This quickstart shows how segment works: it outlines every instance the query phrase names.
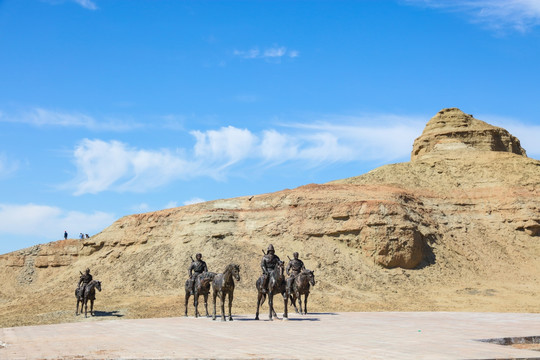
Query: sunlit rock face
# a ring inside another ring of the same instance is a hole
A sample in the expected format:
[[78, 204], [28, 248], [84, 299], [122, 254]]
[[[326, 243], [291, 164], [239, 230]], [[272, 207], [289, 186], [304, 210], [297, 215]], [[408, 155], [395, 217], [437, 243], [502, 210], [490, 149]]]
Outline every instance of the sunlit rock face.
[[476, 119], [471, 115], [467, 114], [456, 108], [448, 108], [440, 111], [428, 122], [421, 136], [414, 141], [411, 157], [411, 161], [431, 152], [439, 152], [461, 150], [469, 150], [492, 151], [508, 152], [526, 156], [526, 151], [522, 148], [518, 139], [510, 134], [507, 130], [493, 126], [483, 121]]

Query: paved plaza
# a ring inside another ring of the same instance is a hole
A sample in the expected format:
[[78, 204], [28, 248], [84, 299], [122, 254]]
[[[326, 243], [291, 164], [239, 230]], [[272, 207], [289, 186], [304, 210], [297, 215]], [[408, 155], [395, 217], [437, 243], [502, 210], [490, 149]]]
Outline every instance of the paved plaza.
[[180, 359], [191, 358], [214, 359], [491, 359], [540, 359], [540, 352], [478, 341], [482, 339], [540, 336], [540, 314], [472, 313], [428, 312], [411, 313], [404, 312], [364, 313], [316, 313], [303, 316], [292, 313], [289, 321], [267, 321], [267, 314], [263, 314], [260, 321], [254, 321], [252, 315], [236, 315], [233, 322], [213, 321], [207, 318], [187, 317], [132, 320], [103, 320], [87, 319], [78, 323], [8, 328], [0, 328], [0, 359]]

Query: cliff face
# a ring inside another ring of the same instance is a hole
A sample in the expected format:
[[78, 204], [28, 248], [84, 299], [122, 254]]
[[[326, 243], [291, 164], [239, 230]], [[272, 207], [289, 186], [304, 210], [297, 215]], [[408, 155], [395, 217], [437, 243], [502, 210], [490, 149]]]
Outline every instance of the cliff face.
[[[283, 260], [297, 250], [308, 268], [314, 269], [318, 282], [312, 299], [315, 310], [451, 310], [540, 311], [536, 298], [540, 271], [540, 161], [528, 158], [516, 139], [505, 130], [494, 127], [456, 109], [445, 109], [429, 121], [422, 135], [415, 141], [410, 162], [384, 166], [361, 176], [319, 185], [313, 184], [269, 194], [214, 201], [150, 213], [125, 216], [91, 239], [59, 241], [0, 256], [0, 276], [7, 281], [0, 291], [0, 318], [18, 306], [17, 295], [26, 294], [28, 308], [35, 297], [47, 295], [54, 299], [71, 293], [79, 271], [89, 266], [104, 283], [110, 302], [126, 310], [132, 317], [180, 314], [179, 307], [171, 305], [181, 296], [191, 255], [201, 251], [212, 271], [221, 271], [229, 262], [241, 263], [242, 282], [238, 286], [238, 311], [253, 312], [253, 285], [260, 273], [259, 263], [262, 250], [271, 242]], [[141, 294], [154, 299], [144, 309], [130, 298], [140, 298]], [[22, 320], [10, 314], [8, 324]], [[167, 305], [155, 306], [157, 297]], [[53, 292], [52, 288], [63, 289], [63, 295]]]
[[472, 115], [466, 114], [457, 108], [441, 109], [427, 124], [421, 136], [414, 141], [411, 159], [412, 161], [425, 154], [432, 152], [450, 151], [467, 149], [469, 150], [492, 151], [509, 152], [520, 155], [526, 155], [525, 150], [521, 147], [518, 139], [510, 134], [504, 129], [496, 127], [476, 119]]

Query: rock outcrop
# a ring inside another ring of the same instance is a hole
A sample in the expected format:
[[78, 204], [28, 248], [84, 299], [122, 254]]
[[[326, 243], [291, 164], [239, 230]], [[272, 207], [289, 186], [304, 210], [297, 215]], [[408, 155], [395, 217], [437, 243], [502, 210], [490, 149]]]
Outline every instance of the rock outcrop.
[[425, 154], [432, 152], [463, 150], [476, 150], [509, 152], [520, 155], [526, 155], [526, 151], [522, 148], [518, 139], [510, 134], [504, 129], [490, 125], [480, 120], [475, 119], [472, 115], [467, 114], [456, 108], [448, 108], [440, 111], [428, 122], [421, 136], [416, 139], [413, 145], [411, 160], [415, 160]]

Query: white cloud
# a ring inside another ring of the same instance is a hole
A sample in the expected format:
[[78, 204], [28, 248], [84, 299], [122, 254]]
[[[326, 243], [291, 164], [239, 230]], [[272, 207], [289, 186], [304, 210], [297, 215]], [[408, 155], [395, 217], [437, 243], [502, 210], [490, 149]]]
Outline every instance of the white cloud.
[[263, 56], [266, 57], [281, 57], [285, 55], [286, 53], [286, 48], [284, 47], [276, 47], [272, 48], [266, 49]]
[[36, 126], [80, 127], [93, 130], [123, 131], [141, 127], [142, 125], [133, 122], [121, 121], [116, 119], [100, 121], [91, 116], [76, 112], [55, 111], [41, 108], [34, 108], [34, 109], [16, 114], [10, 114], [0, 113], [0, 122], [24, 123]]
[[191, 199], [190, 199], [183, 202], [183, 205], [190, 205], [194, 204], [206, 202], [204, 201], [207, 201], [201, 198], [196, 197]]
[[300, 169], [338, 162], [354, 162], [369, 161], [386, 162], [396, 160], [406, 160], [410, 153], [414, 139], [420, 134], [425, 124], [425, 118], [388, 116], [381, 115], [362, 117], [348, 117], [330, 116], [321, 121], [283, 126], [281, 130], [269, 129], [256, 134], [248, 129], [241, 129], [230, 126], [208, 131], [191, 131], [195, 141], [192, 149], [154, 150], [132, 148], [122, 142], [84, 139], [74, 151], [74, 160], [78, 170], [78, 175], [71, 185], [75, 188], [75, 194], [96, 193], [108, 190], [123, 191], [144, 192], [180, 179], [186, 180], [201, 177], [223, 178], [233, 171], [232, 168], [244, 165], [251, 167], [270, 167], [285, 163], [297, 163]]
[[131, 207], [131, 210], [137, 213], [148, 212], [150, 209], [149, 205], [146, 203], [141, 203], [136, 205], [135, 205]]
[[164, 208], [165, 209], [175, 208], [178, 207], [178, 203], [175, 201], [171, 201], [167, 203]]
[[258, 57], [259, 57], [260, 51], [256, 48], [254, 48], [246, 51], [234, 50], [233, 54], [236, 56], [238, 56], [247, 59], [254, 59]]
[[292, 51], [289, 51], [288, 56], [292, 58], [294, 58], [299, 57], [300, 53], [299, 55], [299, 51], [294, 50], [290, 50]]
[[257, 140], [256, 136], [246, 129], [239, 129], [231, 126], [224, 127], [219, 130], [211, 130], [204, 133], [199, 131], [190, 132], [197, 140], [194, 150], [196, 157], [204, 159], [205, 162], [217, 163], [221, 163], [220, 169], [231, 165], [250, 156], [253, 152], [253, 149]]
[[281, 163], [298, 156], [298, 147], [301, 145], [291, 136], [280, 133], [275, 130], [267, 130], [263, 132], [262, 141], [260, 147], [261, 154], [264, 159], [272, 163]]
[[76, 237], [80, 232], [90, 234], [98, 232], [110, 225], [116, 220], [113, 214], [101, 212], [87, 213], [76, 211], [68, 211], [52, 206], [32, 204], [0, 204], [0, 234], [10, 235], [27, 235], [42, 239], [49, 240], [61, 239], [63, 236], [63, 231], [66, 229], [71, 237]]
[[287, 50], [287, 48], [283, 46], [273, 46], [265, 49], [261, 51], [257, 47], [247, 50], [234, 50], [233, 53], [236, 56], [246, 59], [279, 59], [285, 56], [287, 56], [291, 58], [295, 58], [299, 56], [299, 51], [295, 50]]
[[405, 0], [411, 4], [416, 4], [456, 12], [465, 13], [475, 22], [484, 24], [490, 28], [499, 29], [510, 27], [522, 32], [540, 24], [540, 1], [536, 0]]
[[6, 177], [12, 174], [18, 170], [19, 165], [17, 161], [14, 161], [8, 158], [6, 154], [0, 153], [0, 179], [4, 177]]
[[106, 141], [84, 139], [77, 147], [74, 152], [75, 161], [78, 171], [75, 195], [87, 193], [96, 193], [110, 189], [121, 191], [143, 192], [162, 185], [179, 178], [192, 176], [190, 174], [194, 166], [177, 155], [167, 150], [140, 150], [129, 148], [126, 144], [116, 141], [104, 142]]
[[96, 10], [98, 9], [97, 6], [94, 1], [88, 0], [73, 0], [74, 2], [87, 9], [92, 10]]

